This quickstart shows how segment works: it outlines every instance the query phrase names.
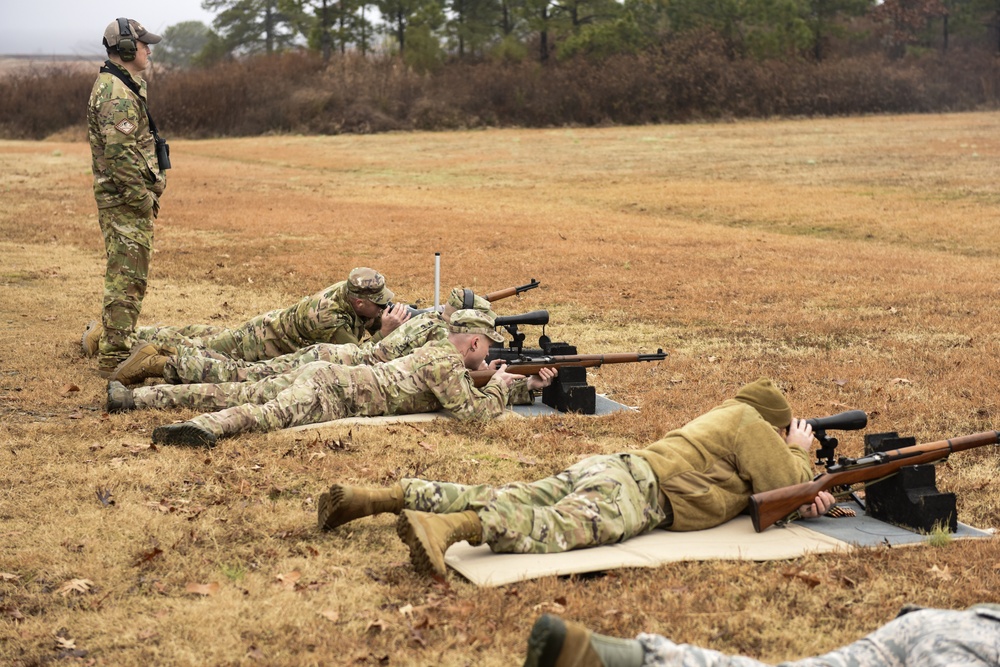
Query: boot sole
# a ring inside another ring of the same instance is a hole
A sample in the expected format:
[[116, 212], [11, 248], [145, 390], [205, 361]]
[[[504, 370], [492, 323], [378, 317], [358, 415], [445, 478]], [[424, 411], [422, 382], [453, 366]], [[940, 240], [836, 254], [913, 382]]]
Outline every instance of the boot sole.
[[191, 424], [171, 425], [167, 427], [158, 427], [154, 429], [152, 436], [153, 443], [158, 444], [181, 445], [193, 446], [214, 447], [218, 438], [213, 434], [205, 431]]
[[397, 522], [397, 533], [402, 540], [409, 547], [411, 564], [418, 573], [432, 575], [446, 576], [446, 568], [438, 568], [430, 554], [429, 546], [431, 542], [423, 526], [415, 517], [410, 517], [416, 513], [410, 510], [404, 510]]
[[529, 637], [527, 655], [523, 667], [554, 667], [561, 653], [566, 636], [566, 627], [564, 622], [557, 617], [546, 614], [536, 620]]
[[113, 395], [111, 382], [109, 382], [106, 391], [107, 398], [106, 409], [109, 414], [124, 413], [135, 409], [134, 402], [130, 405], [116, 399]]
[[341, 508], [344, 499], [344, 493], [343, 488], [339, 485], [332, 485], [327, 493], [321, 494], [318, 505], [318, 527], [323, 530], [331, 530], [347, 522], [337, 520], [341, 517], [336, 516]]
[[117, 366], [111, 375], [110, 379], [119, 381], [126, 385], [129, 385], [141, 383], [147, 377], [153, 377], [145, 374], [142, 365], [145, 360], [158, 355], [158, 350], [153, 346], [149, 344], [143, 344], [132, 352], [127, 359]]

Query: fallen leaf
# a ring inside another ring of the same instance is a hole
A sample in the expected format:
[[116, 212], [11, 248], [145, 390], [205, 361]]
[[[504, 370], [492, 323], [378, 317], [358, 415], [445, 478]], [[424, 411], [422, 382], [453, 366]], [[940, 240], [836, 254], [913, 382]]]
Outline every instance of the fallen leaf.
[[429, 443], [425, 441], [420, 441], [418, 444], [420, 447], [428, 451], [433, 452], [437, 449], [436, 445]]
[[400, 614], [408, 618], [412, 618], [413, 616], [414, 609], [411, 603], [399, 608]]
[[4, 572], [0, 572], [0, 580], [6, 581], [10, 581], [19, 579], [19, 575]]
[[144, 563], [146, 563], [152, 560], [163, 553], [162, 549], [155, 547], [150, 551], [140, 554], [133, 566], [138, 566]]
[[297, 570], [292, 571], [284, 574], [280, 574], [276, 576], [276, 580], [281, 586], [287, 590], [293, 590], [301, 577], [301, 573]]
[[205, 584], [200, 584], [191, 582], [186, 585], [185, 590], [186, 592], [204, 596], [210, 596], [216, 594], [220, 588], [220, 584], [216, 582]]
[[847, 380], [843, 379], [834, 379], [833, 382], [836, 385], [842, 387], [846, 385], [847, 384]]
[[159, 635], [155, 630], [151, 629], [147, 629], [138, 633], [137, 638], [143, 641], [151, 639]]
[[320, 615], [330, 621], [335, 623], [339, 621], [339, 613], [334, 610], [329, 609], [319, 612], [319, 616]]
[[59, 391], [59, 394], [64, 397], [68, 397], [80, 391], [80, 389], [76, 384], [69, 383], [62, 386]]
[[95, 492], [97, 498], [104, 508], [115, 504], [115, 502], [112, 498], [112, 493], [111, 489], [96, 489]]
[[951, 581], [953, 577], [949, 570], [947, 565], [942, 569], [935, 565], [927, 571], [931, 575], [943, 581]]
[[912, 384], [912, 381], [906, 378], [898, 377], [890, 380], [889, 383], [894, 384], [905, 385]]
[[90, 592], [91, 587], [94, 586], [94, 582], [87, 579], [71, 579], [63, 584], [57, 592], [65, 597], [72, 592], [85, 593]]
[[71, 650], [76, 648], [75, 640], [67, 637], [55, 636], [56, 643], [58, 648], [65, 650]]

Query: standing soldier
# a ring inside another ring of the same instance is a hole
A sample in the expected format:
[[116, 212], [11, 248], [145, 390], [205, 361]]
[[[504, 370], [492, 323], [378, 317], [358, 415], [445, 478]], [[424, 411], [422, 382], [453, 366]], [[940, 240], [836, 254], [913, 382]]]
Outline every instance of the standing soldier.
[[[92, 153], [95, 195], [107, 258], [103, 298], [102, 333], [99, 340], [99, 372], [106, 378], [128, 356], [130, 339], [136, 324], [146, 290], [154, 224], [159, 208], [159, 198], [166, 186], [164, 169], [169, 168], [166, 146], [158, 137], [146, 104], [146, 83], [141, 74], [148, 68], [151, 50], [148, 45], [159, 43], [162, 37], [149, 32], [135, 20], [119, 18], [106, 27], [103, 40], [108, 57], [93, 87], [88, 106], [88, 135]], [[88, 331], [96, 330], [95, 322]]]

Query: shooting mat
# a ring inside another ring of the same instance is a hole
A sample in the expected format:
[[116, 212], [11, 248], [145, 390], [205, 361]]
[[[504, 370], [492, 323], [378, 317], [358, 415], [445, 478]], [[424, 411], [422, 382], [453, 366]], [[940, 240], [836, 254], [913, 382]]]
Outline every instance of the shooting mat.
[[[712, 560], [716, 559], [761, 561], [791, 559], [808, 554], [850, 550], [858, 546], [875, 546], [886, 543], [894, 546], [924, 542], [925, 536], [867, 517], [852, 503], [842, 503], [846, 507], [854, 507], [859, 515], [855, 517], [827, 518], [797, 522], [755, 533], [749, 516], [740, 516], [725, 524], [708, 530], [680, 533], [657, 530], [618, 544], [554, 554], [531, 555], [523, 554], [493, 554], [485, 544], [474, 548], [465, 541], [452, 546], [445, 555], [447, 564], [478, 586], [497, 586], [545, 576], [588, 573], [624, 567], [655, 567], [668, 562]], [[991, 533], [959, 524], [955, 538], [990, 537]]]
[[[408, 422], [413, 423], [453, 419], [443, 411], [405, 415], [368, 417], [353, 417], [284, 429], [271, 434], [286, 438], [286, 434], [302, 435], [307, 433], [322, 437], [325, 430], [339, 432], [343, 426], [396, 424]], [[541, 397], [536, 397], [534, 404], [514, 406], [506, 411], [501, 418], [524, 418], [560, 414], [557, 410], [548, 406], [541, 402]], [[595, 417], [620, 411], [637, 409], [616, 402], [602, 395], [596, 395]]]

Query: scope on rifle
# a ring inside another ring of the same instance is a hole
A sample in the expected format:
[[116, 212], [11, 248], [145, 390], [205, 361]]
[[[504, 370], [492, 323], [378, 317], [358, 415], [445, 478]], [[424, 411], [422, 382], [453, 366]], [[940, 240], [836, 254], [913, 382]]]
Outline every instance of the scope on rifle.
[[816, 464], [828, 467], [834, 464], [835, 451], [839, 440], [826, 434], [826, 430], [859, 430], [867, 427], [867, 414], [860, 410], [850, 410], [826, 417], [807, 419], [806, 422], [812, 427], [814, 436], [821, 444], [816, 453]]
[[537, 325], [547, 325], [549, 322], [549, 312], [546, 310], [537, 310], [518, 315], [500, 316], [495, 318], [495, 326], [498, 327], [510, 325], [520, 325], [524, 324]]

